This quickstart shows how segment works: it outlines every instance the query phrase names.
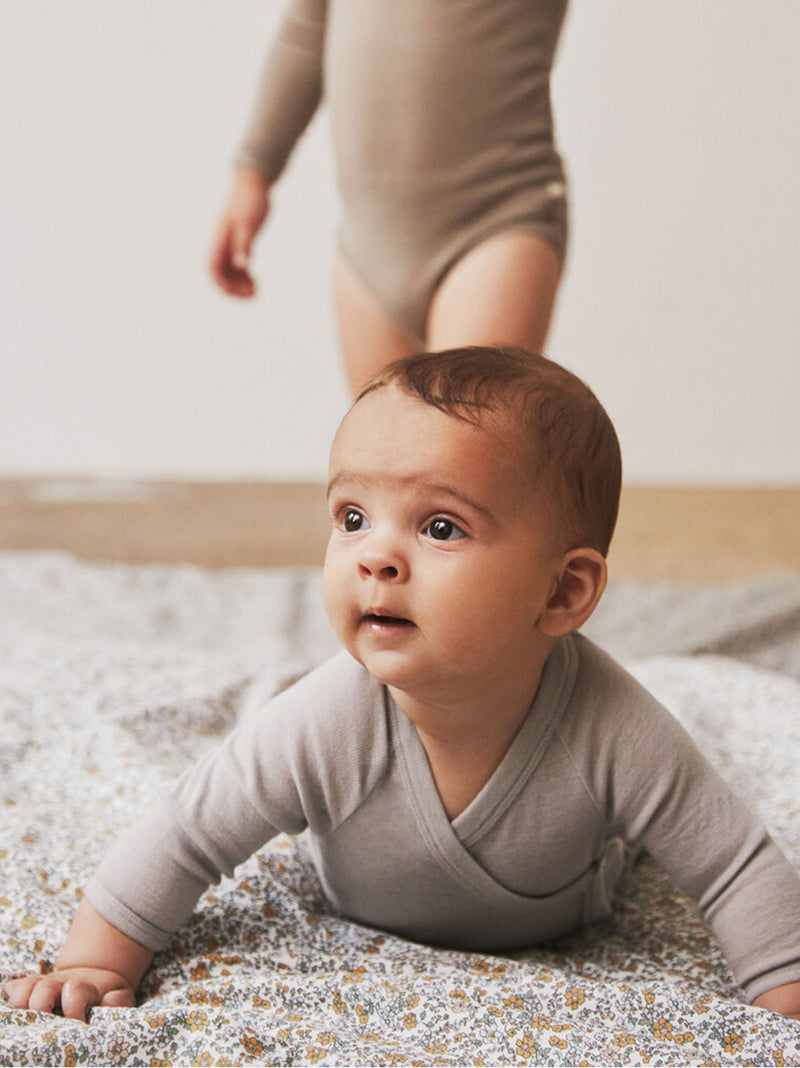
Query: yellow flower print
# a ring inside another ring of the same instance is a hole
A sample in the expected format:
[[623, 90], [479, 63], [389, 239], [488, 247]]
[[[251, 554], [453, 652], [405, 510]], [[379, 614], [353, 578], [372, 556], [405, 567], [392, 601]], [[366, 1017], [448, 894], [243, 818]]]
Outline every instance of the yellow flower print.
[[582, 988], [576, 987], [572, 987], [565, 991], [564, 998], [567, 1006], [574, 1011], [585, 1002], [585, 992]]
[[359, 1004], [356, 1008], [356, 1012], [359, 1022], [363, 1025], [368, 1021], [369, 1017], [369, 1011], [364, 1006]]
[[532, 1032], [526, 1031], [521, 1039], [517, 1039], [516, 1048], [518, 1056], [524, 1059], [528, 1060], [535, 1056], [536, 1052], [535, 1039]]
[[240, 1040], [245, 1049], [251, 1056], [258, 1057], [262, 1055], [264, 1051], [264, 1047], [260, 1041], [253, 1035], [246, 1035]]
[[744, 1041], [743, 1037], [734, 1031], [725, 1036], [725, 1053], [740, 1053], [744, 1046]]
[[671, 1041], [673, 1034], [672, 1025], [666, 1018], [662, 1017], [654, 1024], [654, 1036], [661, 1041]]
[[190, 1013], [187, 1019], [187, 1023], [191, 1031], [199, 1030], [203, 1030], [207, 1028], [209, 1024], [208, 1016], [203, 1012], [196, 1011], [191, 1013]]
[[412, 1013], [406, 1013], [403, 1019], [403, 1024], [406, 1029], [410, 1030], [416, 1027], [417, 1023], [417, 1018], [416, 1014]]

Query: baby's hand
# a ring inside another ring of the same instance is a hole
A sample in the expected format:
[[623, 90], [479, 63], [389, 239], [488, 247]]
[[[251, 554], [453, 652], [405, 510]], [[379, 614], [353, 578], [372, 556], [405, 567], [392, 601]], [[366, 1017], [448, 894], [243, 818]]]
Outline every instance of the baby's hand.
[[776, 987], [760, 996], [753, 1001], [754, 1006], [762, 1008], [800, 1020], [800, 982], [794, 982]]
[[65, 1017], [86, 1021], [88, 1010], [94, 1006], [118, 1007], [136, 1005], [135, 993], [125, 978], [115, 972], [98, 969], [76, 967], [61, 970], [42, 976], [30, 976], [10, 980], [3, 984], [3, 989], [12, 1007], [44, 1012], [60, 1012]]

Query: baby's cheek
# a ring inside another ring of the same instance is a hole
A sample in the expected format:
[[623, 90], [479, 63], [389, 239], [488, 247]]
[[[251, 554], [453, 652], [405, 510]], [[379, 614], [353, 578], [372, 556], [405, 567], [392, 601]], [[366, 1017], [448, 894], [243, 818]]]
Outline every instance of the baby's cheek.
[[336, 618], [341, 609], [342, 596], [340, 575], [335, 552], [329, 547], [325, 560], [322, 576], [322, 589], [324, 606], [329, 619], [334, 627], [337, 627]]
[[329, 548], [323, 569], [322, 584], [323, 601], [326, 613], [334, 631], [342, 642], [346, 644], [351, 636], [352, 622], [354, 614], [353, 597], [340, 553]]

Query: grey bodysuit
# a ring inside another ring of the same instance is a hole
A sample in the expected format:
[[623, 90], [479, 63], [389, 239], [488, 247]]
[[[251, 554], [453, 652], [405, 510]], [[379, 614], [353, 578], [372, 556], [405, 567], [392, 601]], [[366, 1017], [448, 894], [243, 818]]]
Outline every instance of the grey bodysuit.
[[305, 834], [326, 895], [335, 911], [354, 920], [416, 940], [465, 949], [499, 952], [546, 942], [610, 914], [614, 892], [631, 854], [642, 845], [665, 867], [679, 887], [694, 897], [711, 925], [736, 976], [751, 999], [781, 983], [800, 980], [800, 878], [763, 829], [706, 762], [681, 727], [629, 674], [585, 638], [562, 638], [549, 659], [532, 708], [499, 768], [471, 804], [452, 822], [445, 816], [417, 730], [362, 667], [344, 652], [262, 707], [254, 708], [225, 742], [185, 775], [151, 812], [123, 835], [86, 889], [88, 898], [101, 915], [139, 943], [159, 950], [188, 918], [200, 894], [280, 831]]
[[340, 250], [386, 312], [409, 337], [423, 345], [431, 298], [448, 269], [473, 247], [500, 231], [523, 228], [543, 236], [563, 257], [566, 241], [566, 190], [564, 170], [554, 142], [550, 97], [550, 75], [567, 0], [292, 0], [266, 61], [253, 115], [237, 159], [261, 169], [274, 181], [280, 174], [293, 147], [324, 95], [329, 109], [337, 174], [343, 212], [339, 234]]

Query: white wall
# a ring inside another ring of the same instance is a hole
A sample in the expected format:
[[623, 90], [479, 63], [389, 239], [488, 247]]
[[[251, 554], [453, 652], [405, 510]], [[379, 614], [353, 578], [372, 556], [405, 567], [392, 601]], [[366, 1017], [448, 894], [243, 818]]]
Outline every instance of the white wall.
[[[213, 289], [204, 269], [210, 234], [227, 182], [229, 157], [243, 121], [265, 43], [280, 11], [278, 0], [69, 0], [0, 1], [0, 475], [91, 474], [106, 476], [317, 478], [323, 476], [329, 440], [347, 401], [336, 349], [328, 282], [336, 209], [324, 120], [316, 123], [293, 159], [256, 258], [262, 297], [250, 306], [229, 301]], [[630, 481], [800, 483], [800, 311], [800, 216], [796, 191], [800, 169], [797, 57], [800, 53], [800, 4], [793, 0], [674, 0], [669, 5], [630, 0], [573, 0], [555, 79], [556, 117], [573, 184], [573, 242], [549, 352], [590, 380], [618, 424]]]

